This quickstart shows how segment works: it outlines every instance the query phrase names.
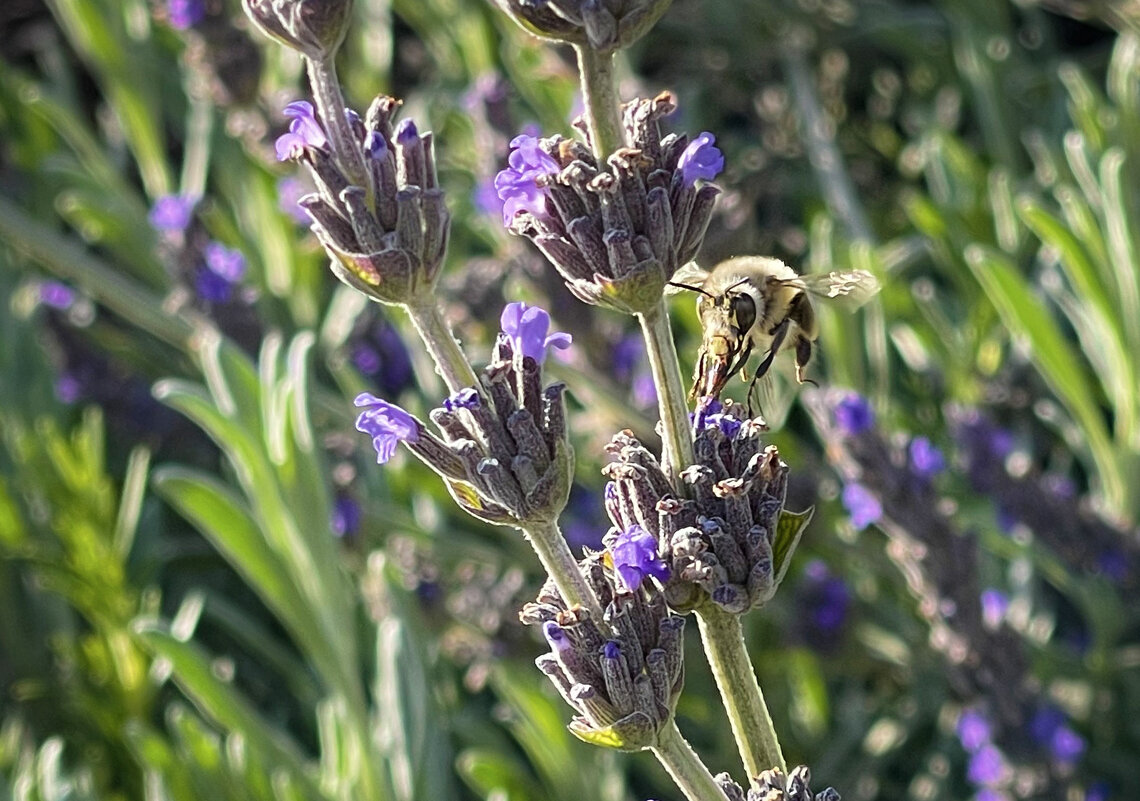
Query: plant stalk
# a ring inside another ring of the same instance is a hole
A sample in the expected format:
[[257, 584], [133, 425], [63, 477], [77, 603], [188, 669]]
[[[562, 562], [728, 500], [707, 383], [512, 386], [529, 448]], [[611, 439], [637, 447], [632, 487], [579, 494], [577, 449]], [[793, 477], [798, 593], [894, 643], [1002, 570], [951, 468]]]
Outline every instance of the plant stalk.
[[776, 767], [785, 772], [787, 768], [773, 724], [746, 648], [739, 616], [724, 611], [710, 603], [696, 612], [704, 649], [721, 695], [746, 772], [752, 780], [763, 771]]
[[620, 105], [616, 87], [615, 64], [615, 52], [599, 53], [588, 45], [575, 45], [580, 74], [581, 89], [585, 107], [591, 147], [600, 164], [605, 164], [605, 159], [623, 145]]
[[374, 207], [374, 190], [359, 147], [346, 117], [347, 107], [336, 72], [334, 57], [331, 55], [322, 60], [306, 59], [308, 75], [318, 113], [325, 126], [335, 160], [339, 164], [350, 184], [364, 188], [369, 209]]
[[443, 317], [434, 299], [429, 296], [422, 301], [405, 304], [406, 309], [446, 385], [449, 394], [454, 395], [466, 387], [479, 387], [478, 378]]
[[579, 606], [589, 611], [592, 620], [601, 625], [603, 620], [603, 611], [595, 594], [586, 581], [557, 523], [552, 521], [544, 524], [529, 524], [521, 529], [538, 556], [544, 568], [553, 581], [559, 593], [566, 602], [568, 607]]
[[670, 720], [658, 733], [657, 743], [651, 750], [670, 775], [689, 801], [723, 801], [724, 793], [714, 779], [711, 773], [681, 734], [674, 720]]
[[663, 426], [663, 466], [666, 474], [674, 488], [683, 495], [679, 477], [681, 472], [695, 461], [685, 393], [682, 381], [676, 348], [664, 299], [649, 313], [637, 315], [642, 328], [658, 398], [659, 413]]

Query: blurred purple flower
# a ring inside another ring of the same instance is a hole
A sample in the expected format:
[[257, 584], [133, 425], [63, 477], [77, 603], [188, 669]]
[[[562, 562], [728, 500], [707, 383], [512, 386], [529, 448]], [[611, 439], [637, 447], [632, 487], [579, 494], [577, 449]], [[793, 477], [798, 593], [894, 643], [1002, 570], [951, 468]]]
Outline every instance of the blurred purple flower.
[[658, 400], [658, 396], [655, 382], [652, 375], [649, 371], [638, 372], [634, 379], [632, 387], [632, 393], [634, 402], [637, 406], [645, 408], [656, 405]]
[[1068, 726], [1061, 726], [1054, 733], [1049, 743], [1049, 748], [1054, 758], [1059, 762], [1065, 764], [1073, 764], [1080, 760], [1086, 749], [1085, 740]]
[[500, 198], [494, 182], [488, 179], [479, 181], [475, 189], [473, 200], [476, 211], [481, 214], [494, 215], [501, 215], [503, 211], [503, 202]]
[[220, 243], [212, 241], [205, 246], [203, 253], [203, 266], [198, 272], [196, 279], [196, 289], [200, 298], [206, 301], [218, 303], [226, 302], [232, 297], [233, 288], [244, 276], [246, 269], [245, 257], [240, 251], [228, 248]]
[[191, 221], [197, 198], [183, 195], [165, 195], [157, 198], [148, 215], [148, 220], [154, 229], [161, 232], [181, 232], [185, 230]]
[[971, 709], [964, 709], [960, 715], [956, 728], [956, 733], [964, 749], [972, 753], [991, 741], [992, 731], [989, 721], [980, 711]]
[[45, 281], [39, 285], [38, 295], [40, 303], [51, 308], [61, 311], [68, 311], [74, 303], [77, 296], [75, 291], [66, 285], [56, 281]]
[[873, 427], [875, 420], [874, 413], [868, 401], [856, 393], [852, 392], [845, 395], [836, 405], [834, 411], [836, 422], [841, 432], [848, 436], [854, 436], [864, 432]]
[[303, 154], [306, 147], [322, 148], [326, 143], [327, 139], [322, 127], [315, 117], [313, 106], [308, 101], [298, 100], [287, 104], [283, 111], [284, 116], [291, 118], [288, 132], [279, 136], [275, 143], [277, 161], [283, 161], [300, 158]]
[[1010, 801], [1009, 796], [1005, 793], [992, 788], [981, 788], [975, 795], [973, 801]]
[[74, 403], [83, 395], [83, 388], [82, 383], [78, 377], [72, 373], [68, 372], [62, 372], [55, 381], [54, 389], [54, 393], [57, 399], [61, 402], [69, 405]]
[[331, 515], [331, 528], [334, 534], [339, 537], [350, 536], [358, 530], [361, 520], [361, 510], [359, 505], [351, 496], [344, 494], [338, 494]]
[[548, 348], [553, 347], [561, 349], [569, 347], [572, 342], [571, 334], [561, 332], [547, 334], [550, 327], [550, 315], [538, 306], [529, 306], [523, 302], [512, 302], [505, 306], [500, 318], [501, 330], [510, 340], [513, 350], [523, 356], [532, 358], [540, 364], [544, 361]]
[[559, 165], [551, 156], [541, 149], [538, 138], [522, 133], [510, 142], [511, 151], [508, 158], [509, 167], [501, 171], [495, 176], [494, 185], [499, 198], [503, 201], [502, 212], [504, 225], [509, 227], [518, 212], [527, 211], [536, 215], [544, 214], [548, 190], [539, 184], [539, 178], [559, 173]]
[[985, 786], [1000, 783], [1007, 773], [1007, 767], [1002, 753], [994, 745], [986, 744], [973, 753], [969, 761], [967, 769], [967, 779], [976, 786]]
[[873, 523], [877, 522], [882, 516], [882, 506], [877, 497], [863, 485], [856, 482], [851, 482], [844, 487], [841, 496], [842, 503], [850, 515], [851, 521], [857, 530], [862, 530]]
[[912, 469], [919, 476], [927, 479], [931, 478], [945, 469], [946, 462], [942, 451], [932, 444], [928, 438], [921, 436], [911, 439], [909, 446], [909, 456]]
[[350, 360], [362, 375], [374, 380], [385, 396], [398, 396], [414, 382], [414, 373], [409, 352], [403, 340], [394, 326], [382, 318], [377, 318], [360, 333], [354, 336], [350, 346]]
[[310, 193], [310, 191], [303, 181], [293, 176], [288, 176], [279, 180], [277, 184], [278, 202], [279, 209], [300, 225], [309, 225], [311, 218], [299, 202], [301, 198]]
[[988, 588], [982, 592], [980, 597], [983, 621], [989, 628], [997, 628], [1005, 617], [1009, 604], [1009, 599], [1002, 591], [992, 588]]
[[807, 620], [813, 630], [814, 640], [831, 641], [847, 620], [852, 598], [850, 590], [845, 581], [831, 572], [827, 565], [821, 560], [814, 559], [805, 564], [804, 577], [799, 589], [801, 604], [807, 611]]
[[618, 535], [610, 550], [615, 568], [624, 586], [631, 591], [637, 590], [647, 576], [651, 576], [665, 582], [669, 575], [669, 569], [665, 561], [658, 556], [655, 538], [639, 525], [634, 524]]
[[[575, 482], [571, 488], [567, 504], [561, 522], [565, 538], [572, 549], [579, 553], [584, 546], [596, 551], [603, 549], [602, 536], [607, 527], [602, 500], [598, 494]], [[607, 492], [612, 483], [607, 484]]]
[[202, 20], [205, 15], [205, 0], [168, 0], [167, 4], [170, 26], [179, 30], [188, 29]]
[[681, 172], [683, 182], [691, 187], [699, 179], [711, 182], [723, 169], [725, 161], [722, 152], [714, 145], [715, 137], [710, 132], [701, 132], [684, 150], [678, 160], [678, 168]]
[[1028, 726], [1029, 733], [1035, 742], [1044, 746], [1050, 743], [1056, 731], [1066, 723], [1066, 717], [1060, 709], [1052, 705], [1044, 705], [1038, 709], [1030, 720]]
[[362, 393], [354, 399], [354, 406], [365, 408], [356, 420], [356, 429], [372, 437], [373, 446], [376, 450], [378, 463], [385, 463], [393, 456], [397, 443], [402, 441], [415, 442], [419, 440], [419, 431], [417, 422], [412, 416], [402, 409], [369, 393]]

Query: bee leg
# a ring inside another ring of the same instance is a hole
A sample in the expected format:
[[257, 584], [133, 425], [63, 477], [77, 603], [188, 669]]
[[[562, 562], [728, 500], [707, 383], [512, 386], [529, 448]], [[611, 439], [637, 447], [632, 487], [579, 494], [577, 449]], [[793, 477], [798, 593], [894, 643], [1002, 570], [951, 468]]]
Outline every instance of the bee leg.
[[750, 418], [752, 415], [752, 398], [756, 382], [767, 373], [786, 336], [790, 324], [790, 320], [786, 319], [772, 330], [773, 337], [767, 354], [758, 367], [749, 384], [747, 399], [747, 411]]
[[812, 353], [812, 342], [805, 336], [798, 334], [794, 345], [795, 351], [796, 375], [797, 382], [801, 384], [805, 383], [809, 383], [814, 386], [818, 386], [817, 382], [804, 376], [805, 368], [811, 357]]

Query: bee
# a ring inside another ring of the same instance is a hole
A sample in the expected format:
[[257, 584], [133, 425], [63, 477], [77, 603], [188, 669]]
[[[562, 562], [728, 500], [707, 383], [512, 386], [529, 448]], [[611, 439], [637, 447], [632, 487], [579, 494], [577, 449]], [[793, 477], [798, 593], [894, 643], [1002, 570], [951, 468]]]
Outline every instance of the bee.
[[738, 372], [746, 382], [748, 362], [754, 352], [765, 354], [749, 383], [748, 394], [750, 416], [752, 394], [757, 381], [768, 372], [777, 353], [787, 345], [794, 351], [797, 383], [813, 382], [804, 375], [819, 330], [811, 298], [842, 299], [853, 308], [863, 304], [879, 290], [879, 282], [871, 273], [861, 270], [813, 275], [800, 275], [778, 259], [758, 256], [741, 256], [721, 262], [709, 272], [692, 264], [679, 271], [670, 285], [699, 293], [697, 311], [702, 327], [702, 342], [695, 367], [689, 399], [719, 396], [730, 378]]

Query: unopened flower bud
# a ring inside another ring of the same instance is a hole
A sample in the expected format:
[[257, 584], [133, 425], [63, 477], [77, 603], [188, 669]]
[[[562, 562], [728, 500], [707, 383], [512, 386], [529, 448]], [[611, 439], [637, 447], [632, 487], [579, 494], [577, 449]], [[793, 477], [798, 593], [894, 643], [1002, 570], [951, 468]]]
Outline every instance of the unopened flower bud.
[[316, 61], [320, 61], [331, 57], [343, 41], [351, 14], [353, 0], [243, 0], [243, 6], [248, 16], [266, 35]]
[[602, 53], [608, 53], [620, 47], [627, 47], [638, 39], [654, 25], [668, 7], [671, 0], [616, 0], [612, 2], [597, 0], [496, 0], [501, 9], [526, 30], [542, 38], [588, 46]]

